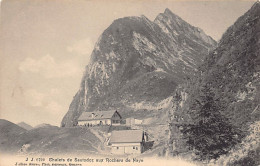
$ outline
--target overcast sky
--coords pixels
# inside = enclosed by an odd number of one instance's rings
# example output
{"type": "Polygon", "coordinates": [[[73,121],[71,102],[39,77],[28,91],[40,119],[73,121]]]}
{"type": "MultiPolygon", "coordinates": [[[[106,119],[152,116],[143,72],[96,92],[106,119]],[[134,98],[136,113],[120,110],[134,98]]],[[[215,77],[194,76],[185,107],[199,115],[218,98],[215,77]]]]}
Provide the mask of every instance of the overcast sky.
{"type": "Polygon", "coordinates": [[[0,117],[11,121],[15,123],[23,121],[33,126],[43,123],[47,123],[55,125],[59,125],[63,116],[67,112],[69,105],[78,89],[85,65],[87,65],[94,45],[100,35],[115,19],[127,16],[139,16],[143,14],[153,21],[159,13],[164,12],[165,8],[168,8],[174,13],[178,15],[189,23],[202,29],[216,40],[219,40],[227,28],[234,23],[237,18],[242,15],[253,5],[254,1],[181,1],[172,1],[168,0],[154,1],[143,1],[131,0],[122,2],[118,1],[84,0],[3,0],[1,3],[1,39],[0,53],[1,57],[0,94],[0,117]]]}

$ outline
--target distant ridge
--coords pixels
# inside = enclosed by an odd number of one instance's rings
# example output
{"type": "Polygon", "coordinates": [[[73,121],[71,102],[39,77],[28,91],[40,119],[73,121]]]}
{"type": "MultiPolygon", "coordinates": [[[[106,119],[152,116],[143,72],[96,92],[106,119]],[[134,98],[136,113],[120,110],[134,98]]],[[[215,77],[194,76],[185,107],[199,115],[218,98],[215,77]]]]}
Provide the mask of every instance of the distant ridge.
{"type": "Polygon", "coordinates": [[[56,126],[51,125],[49,124],[43,123],[38,125],[37,125],[33,128],[39,128],[52,127],[58,127],[56,126]]]}
{"type": "Polygon", "coordinates": [[[27,130],[30,130],[34,128],[30,125],[24,122],[19,122],[21,123],[17,123],[17,125],[27,130]]]}

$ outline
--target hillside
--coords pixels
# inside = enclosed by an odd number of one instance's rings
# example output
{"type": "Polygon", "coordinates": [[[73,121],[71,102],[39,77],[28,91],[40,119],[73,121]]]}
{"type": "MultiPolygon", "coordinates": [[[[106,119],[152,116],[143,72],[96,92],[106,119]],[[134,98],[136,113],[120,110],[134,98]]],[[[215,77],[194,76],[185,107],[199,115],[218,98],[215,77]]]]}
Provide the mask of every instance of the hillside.
{"type": "Polygon", "coordinates": [[[86,69],[82,79],[79,91],[75,95],[67,113],[62,120],[61,126],[71,126],[76,125],[78,118],[83,111],[92,111],[114,109],[121,110],[126,113],[130,111],[137,113],[139,109],[131,107],[134,105],[142,105],[157,104],[161,102],[172,95],[177,85],[183,82],[184,78],[194,75],[197,69],[210,49],[214,48],[216,42],[210,37],[205,34],[201,29],[192,26],[174,14],[167,8],[164,13],[159,14],[153,22],[148,19],[144,16],[138,17],[126,17],[115,20],[102,34],[96,44],[91,56],[91,61],[86,69]]]}
{"type": "Polygon", "coordinates": [[[260,102],[259,93],[260,67],[260,46],[259,42],[260,34],[260,25],[259,18],[260,10],[259,3],[255,3],[253,7],[236,21],[224,34],[218,46],[208,57],[205,64],[202,68],[205,72],[204,80],[211,84],[221,101],[220,102],[227,108],[225,114],[238,126],[243,126],[248,122],[259,120],[259,110],[258,106],[260,102]]]}
{"type": "Polygon", "coordinates": [[[15,146],[15,139],[20,135],[26,131],[27,130],[15,124],[3,119],[0,119],[0,151],[8,151],[10,147],[15,146]]]}
{"type": "MultiPolygon", "coordinates": [[[[200,72],[194,77],[178,88],[174,98],[174,105],[171,111],[171,134],[170,142],[171,146],[170,150],[173,155],[180,153],[195,152],[199,154],[203,152],[204,156],[200,156],[200,159],[216,159],[224,154],[232,156],[228,151],[243,151],[237,159],[237,165],[247,165],[251,162],[256,164],[260,162],[253,157],[258,155],[259,147],[259,136],[257,139],[254,129],[250,126],[258,124],[260,119],[259,107],[260,101],[260,83],[260,27],[260,5],[257,1],[249,11],[242,16],[225,32],[216,49],[211,52],[203,64],[200,68],[200,72]],[[200,140],[204,140],[204,146],[199,146],[200,140]],[[206,145],[210,148],[205,150],[206,145]],[[248,151],[249,147],[251,147],[251,152],[248,151]],[[244,146],[245,141],[248,147],[244,146]],[[206,124],[207,128],[203,128],[206,124]]],[[[235,161],[233,157],[229,164],[235,161]]]]}
{"type": "Polygon", "coordinates": [[[83,154],[97,153],[100,151],[101,141],[89,129],[81,128],[62,128],[50,126],[47,126],[34,129],[28,131],[22,128],[17,125],[5,120],[0,120],[0,151],[6,154],[10,153],[13,154],[43,154],[47,155],[52,154],[83,154]]]}
{"type": "Polygon", "coordinates": [[[225,114],[238,126],[243,126],[248,123],[260,119],[259,114],[260,115],[258,106],[260,102],[259,90],[260,86],[260,41],[259,43],[260,35],[260,5],[257,1],[250,10],[238,19],[224,34],[218,46],[208,57],[205,62],[206,62],[203,70],[208,70],[205,74],[205,80],[210,83],[215,89],[217,94],[221,100],[220,102],[227,108],[225,114]]]}

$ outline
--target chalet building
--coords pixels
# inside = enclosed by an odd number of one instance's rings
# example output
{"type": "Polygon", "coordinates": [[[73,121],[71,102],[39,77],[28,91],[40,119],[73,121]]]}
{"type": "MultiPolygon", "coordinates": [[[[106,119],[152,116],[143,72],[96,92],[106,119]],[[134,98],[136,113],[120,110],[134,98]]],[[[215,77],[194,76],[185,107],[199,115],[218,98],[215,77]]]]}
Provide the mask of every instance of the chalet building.
{"type": "Polygon", "coordinates": [[[94,126],[107,125],[111,126],[112,125],[116,126],[121,124],[122,118],[120,114],[116,111],[99,111],[95,112],[83,112],[79,118],[78,119],[78,126],[89,126],[87,127],[94,126]]]}
{"type": "Polygon", "coordinates": [[[118,131],[112,131],[110,140],[111,148],[111,153],[116,154],[141,154],[145,149],[145,143],[147,139],[147,138],[144,132],[140,130],[120,130],[118,131]]]}

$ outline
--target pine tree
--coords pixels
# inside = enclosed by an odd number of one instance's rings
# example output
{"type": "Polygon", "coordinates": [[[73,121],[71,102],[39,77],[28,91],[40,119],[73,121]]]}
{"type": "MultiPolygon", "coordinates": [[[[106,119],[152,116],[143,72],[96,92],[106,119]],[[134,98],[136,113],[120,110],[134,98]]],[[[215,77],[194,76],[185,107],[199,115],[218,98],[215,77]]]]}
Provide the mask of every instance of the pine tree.
{"type": "Polygon", "coordinates": [[[198,156],[198,160],[206,160],[215,159],[219,157],[220,155],[225,154],[237,143],[239,142],[239,133],[237,129],[229,123],[229,120],[224,116],[221,113],[223,110],[217,99],[216,100],[212,89],[211,89],[209,84],[203,86],[194,94],[193,94],[195,98],[189,103],[190,107],[189,113],[191,118],[190,123],[185,125],[182,132],[185,136],[187,145],[193,148],[198,156]]]}

